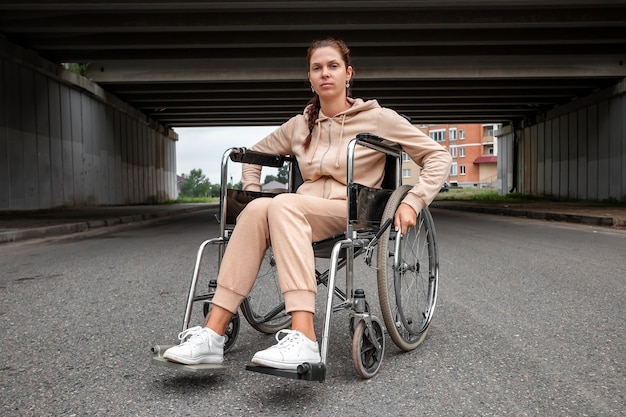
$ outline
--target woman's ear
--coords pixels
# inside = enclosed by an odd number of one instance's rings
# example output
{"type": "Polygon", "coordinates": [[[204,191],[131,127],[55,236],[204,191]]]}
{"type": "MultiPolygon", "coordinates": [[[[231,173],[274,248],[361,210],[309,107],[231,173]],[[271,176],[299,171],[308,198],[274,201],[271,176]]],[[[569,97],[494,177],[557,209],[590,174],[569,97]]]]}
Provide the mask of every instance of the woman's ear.
{"type": "Polygon", "coordinates": [[[346,81],[349,82],[352,80],[353,73],[353,69],[352,66],[348,66],[346,70],[346,81]]]}

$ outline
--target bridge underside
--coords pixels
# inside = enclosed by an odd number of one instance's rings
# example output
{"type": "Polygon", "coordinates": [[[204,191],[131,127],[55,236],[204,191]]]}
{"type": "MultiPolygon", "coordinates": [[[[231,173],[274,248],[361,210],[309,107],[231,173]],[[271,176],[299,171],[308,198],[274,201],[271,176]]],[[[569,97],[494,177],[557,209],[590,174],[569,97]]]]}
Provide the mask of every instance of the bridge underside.
{"type": "Polygon", "coordinates": [[[313,39],[331,36],[345,40],[351,48],[355,67],[354,96],[378,99],[382,104],[408,115],[417,123],[531,121],[548,110],[616,83],[626,75],[626,1],[509,0],[417,1],[182,1],[43,1],[4,1],[0,7],[0,31],[9,41],[34,51],[54,63],[86,63],[87,77],[165,126],[276,125],[300,111],[311,95],[306,76],[305,50],[313,39]]]}

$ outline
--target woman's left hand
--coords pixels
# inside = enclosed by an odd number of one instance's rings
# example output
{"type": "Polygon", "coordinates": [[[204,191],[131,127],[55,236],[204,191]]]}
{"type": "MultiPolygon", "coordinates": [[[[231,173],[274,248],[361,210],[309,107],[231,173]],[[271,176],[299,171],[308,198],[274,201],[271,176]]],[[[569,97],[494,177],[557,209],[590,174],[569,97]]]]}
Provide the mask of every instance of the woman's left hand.
{"type": "Polygon", "coordinates": [[[416,225],[417,219],[417,214],[413,208],[409,205],[405,203],[401,203],[396,211],[394,218],[394,226],[396,231],[401,231],[402,235],[406,234],[408,228],[416,225]]]}

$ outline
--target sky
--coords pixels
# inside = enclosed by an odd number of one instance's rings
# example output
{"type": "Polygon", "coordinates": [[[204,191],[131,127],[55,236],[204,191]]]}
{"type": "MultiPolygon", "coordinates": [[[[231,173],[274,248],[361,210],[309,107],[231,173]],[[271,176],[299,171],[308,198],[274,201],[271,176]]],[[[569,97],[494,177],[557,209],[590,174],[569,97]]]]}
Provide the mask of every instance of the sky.
{"type": "MultiPolygon", "coordinates": [[[[273,131],[278,126],[260,126],[258,127],[213,127],[191,128],[178,128],[174,129],[178,134],[178,142],[176,142],[176,156],[177,174],[189,174],[192,169],[202,169],[202,172],[212,184],[220,183],[221,174],[221,162],[224,152],[231,147],[250,147],[273,131]]],[[[233,183],[239,182],[241,171],[240,165],[230,164],[229,171],[233,183]]],[[[261,180],[267,175],[277,175],[275,170],[268,169],[262,172],[261,180]]]]}

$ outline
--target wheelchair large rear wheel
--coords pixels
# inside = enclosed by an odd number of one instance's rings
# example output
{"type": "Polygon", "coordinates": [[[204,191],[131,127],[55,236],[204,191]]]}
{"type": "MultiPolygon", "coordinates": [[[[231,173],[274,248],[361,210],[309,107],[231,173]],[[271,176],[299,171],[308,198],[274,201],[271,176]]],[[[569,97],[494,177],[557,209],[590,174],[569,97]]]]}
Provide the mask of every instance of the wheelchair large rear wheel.
{"type": "MultiPolygon", "coordinates": [[[[408,229],[406,234],[402,236],[394,230],[393,226],[388,228],[381,237],[378,246],[377,260],[378,270],[378,290],[381,310],[386,328],[393,342],[404,351],[414,350],[424,340],[436,306],[438,283],[438,270],[439,266],[435,232],[433,219],[428,209],[424,208],[418,215],[416,226],[408,229]]],[[[381,223],[388,218],[393,218],[398,207],[412,186],[404,185],[394,191],[387,202],[381,223]]]]}
{"type": "Polygon", "coordinates": [[[248,297],[242,302],[241,309],[243,315],[250,325],[255,329],[260,332],[268,334],[272,334],[282,329],[289,327],[291,323],[291,317],[285,313],[285,306],[281,291],[278,282],[276,265],[271,247],[267,250],[254,285],[248,297]]]}

